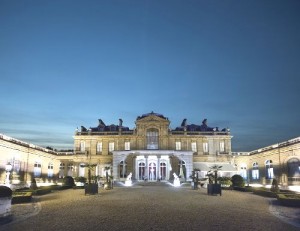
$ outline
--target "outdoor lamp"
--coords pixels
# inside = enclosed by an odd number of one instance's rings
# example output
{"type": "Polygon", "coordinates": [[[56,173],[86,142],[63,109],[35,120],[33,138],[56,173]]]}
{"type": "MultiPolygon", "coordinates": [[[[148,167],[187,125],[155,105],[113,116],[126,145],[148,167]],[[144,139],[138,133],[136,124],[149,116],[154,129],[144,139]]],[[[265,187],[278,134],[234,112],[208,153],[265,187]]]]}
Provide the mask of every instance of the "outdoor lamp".
{"type": "Polygon", "coordinates": [[[12,168],[12,166],[9,161],[6,165],[6,169],[5,167],[6,172],[11,172],[12,168]]]}

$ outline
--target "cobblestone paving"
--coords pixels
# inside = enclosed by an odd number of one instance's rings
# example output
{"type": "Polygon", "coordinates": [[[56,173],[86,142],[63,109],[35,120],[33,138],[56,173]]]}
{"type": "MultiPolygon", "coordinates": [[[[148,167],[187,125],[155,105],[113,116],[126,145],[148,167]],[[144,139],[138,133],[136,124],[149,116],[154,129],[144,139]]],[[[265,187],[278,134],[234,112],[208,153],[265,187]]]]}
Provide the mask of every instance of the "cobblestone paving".
{"type": "MultiPolygon", "coordinates": [[[[93,230],[174,230],[178,231],[191,230],[262,230],[266,231],[299,230],[295,225],[300,224],[299,217],[294,217],[290,224],[278,218],[285,214],[280,214],[271,200],[249,193],[223,190],[222,196],[208,196],[205,189],[193,190],[189,187],[175,188],[167,184],[158,186],[145,184],[126,188],[122,187],[116,187],[112,190],[105,190],[101,189],[98,195],[84,195],[84,189],[59,191],[46,195],[38,197],[39,202],[21,205],[13,205],[12,210],[15,218],[11,223],[0,226],[0,230],[11,231],[40,230],[38,231],[51,230],[59,231],[93,230]]],[[[289,213],[287,209],[285,215],[289,213]]]]}

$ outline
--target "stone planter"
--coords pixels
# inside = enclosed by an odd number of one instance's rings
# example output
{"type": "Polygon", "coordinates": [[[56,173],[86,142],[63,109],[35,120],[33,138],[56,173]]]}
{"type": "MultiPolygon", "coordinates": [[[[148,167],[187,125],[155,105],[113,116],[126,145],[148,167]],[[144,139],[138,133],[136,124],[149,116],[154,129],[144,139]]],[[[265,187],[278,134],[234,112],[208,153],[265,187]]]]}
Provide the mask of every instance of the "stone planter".
{"type": "Polygon", "coordinates": [[[207,187],[207,191],[208,195],[213,195],[220,194],[220,197],[222,192],[221,188],[221,184],[208,184],[207,187]]]}
{"type": "Polygon", "coordinates": [[[98,194],[98,184],[85,184],[84,188],[85,190],[85,194],[98,194]]]}
{"type": "Polygon", "coordinates": [[[12,190],[8,187],[4,186],[0,186],[0,224],[8,222],[12,219],[11,207],[12,195],[12,190]]]}

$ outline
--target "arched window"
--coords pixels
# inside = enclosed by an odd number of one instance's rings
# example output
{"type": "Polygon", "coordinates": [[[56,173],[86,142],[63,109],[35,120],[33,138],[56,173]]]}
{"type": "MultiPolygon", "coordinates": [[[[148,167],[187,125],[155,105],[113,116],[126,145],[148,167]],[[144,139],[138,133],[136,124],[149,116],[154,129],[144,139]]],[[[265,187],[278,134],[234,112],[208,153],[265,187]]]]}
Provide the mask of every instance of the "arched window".
{"type": "Polygon", "coordinates": [[[60,163],[59,177],[59,178],[63,178],[64,177],[64,173],[65,165],[64,163],[60,163]]]}
{"type": "Polygon", "coordinates": [[[73,176],[73,163],[69,163],[68,166],[68,171],[67,175],[69,176],[73,176]]]}
{"type": "Polygon", "coordinates": [[[34,165],[34,177],[40,177],[41,175],[41,163],[38,161],[36,161],[34,165]]]}
{"type": "Polygon", "coordinates": [[[296,180],[300,178],[300,160],[297,158],[292,158],[287,162],[288,168],[288,174],[289,180],[295,181],[296,180]]]}
{"type": "Polygon", "coordinates": [[[247,177],[247,168],[246,164],[242,164],[240,170],[240,174],[246,181],[247,177]]]}
{"type": "Polygon", "coordinates": [[[160,165],[160,177],[159,175],[161,181],[162,180],[166,180],[166,172],[167,172],[166,168],[167,166],[165,162],[161,162],[160,165]]]}
{"type": "Polygon", "coordinates": [[[139,170],[138,168],[139,174],[139,180],[144,180],[146,176],[145,175],[145,163],[144,162],[140,162],[138,165],[139,170]]]}
{"type": "Polygon", "coordinates": [[[181,160],[178,162],[178,171],[179,169],[178,176],[181,178],[185,178],[186,174],[186,165],[185,161],[181,160]]]}
{"type": "Polygon", "coordinates": [[[53,163],[49,163],[48,166],[48,178],[52,178],[53,176],[53,163]]]}
{"type": "Polygon", "coordinates": [[[147,149],[158,149],[158,130],[156,129],[152,129],[148,130],[146,135],[147,141],[147,149]]]}
{"type": "Polygon", "coordinates": [[[258,180],[259,178],[259,170],[258,163],[256,162],[254,162],[252,166],[252,179],[254,180],[258,180]]]}
{"type": "Polygon", "coordinates": [[[273,169],[273,165],[272,160],[268,160],[265,162],[266,174],[266,179],[273,179],[274,175],[273,169]]]}

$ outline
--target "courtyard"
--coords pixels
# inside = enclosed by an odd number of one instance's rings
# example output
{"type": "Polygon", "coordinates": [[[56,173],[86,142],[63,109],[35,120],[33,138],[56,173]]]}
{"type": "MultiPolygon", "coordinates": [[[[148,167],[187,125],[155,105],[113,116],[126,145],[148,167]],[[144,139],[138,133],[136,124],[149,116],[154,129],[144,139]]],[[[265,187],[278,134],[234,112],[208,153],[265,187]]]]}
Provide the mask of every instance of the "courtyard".
{"type": "Polygon", "coordinates": [[[84,195],[84,189],[70,189],[62,191],[57,191],[47,195],[36,197],[34,203],[28,204],[13,205],[12,210],[15,217],[11,223],[0,226],[0,230],[23,230],[93,230],[210,230],[299,230],[299,227],[287,223],[276,216],[276,211],[272,211],[269,199],[248,193],[227,190],[223,190],[222,196],[208,196],[206,189],[192,190],[190,186],[174,187],[167,183],[142,183],[131,187],[123,187],[119,185],[110,190],[101,189],[98,195],[84,195]]]}

